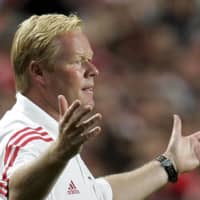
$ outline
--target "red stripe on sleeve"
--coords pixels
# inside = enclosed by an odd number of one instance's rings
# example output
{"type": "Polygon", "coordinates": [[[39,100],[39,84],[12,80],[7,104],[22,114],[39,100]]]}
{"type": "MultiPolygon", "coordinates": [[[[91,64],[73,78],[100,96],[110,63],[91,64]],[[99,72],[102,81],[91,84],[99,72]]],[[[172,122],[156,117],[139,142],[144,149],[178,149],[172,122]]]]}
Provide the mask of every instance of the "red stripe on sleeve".
{"type": "Polygon", "coordinates": [[[0,194],[6,197],[7,197],[8,192],[7,191],[3,191],[0,187],[0,194]]]}
{"type": "Polygon", "coordinates": [[[7,184],[5,184],[1,182],[0,183],[0,187],[6,189],[7,189],[7,184]]]}
{"type": "Polygon", "coordinates": [[[18,131],[13,135],[12,136],[9,141],[10,141],[16,137],[19,133],[24,132],[28,130],[33,130],[38,131],[42,129],[42,127],[38,127],[34,129],[33,129],[29,127],[26,127],[18,131]]]}
{"type": "MultiPolygon", "coordinates": [[[[54,140],[50,137],[42,137],[45,136],[49,133],[45,132],[40,133],[33,131],[35,132],[31,131],[31,135],[33,133],[38,133],[38,136],[33,135],[35,136],[30,137],[30,132],[22,135],[23,137],[20,136],[20,140],[18,139],[15,141],[14,141],[12,145],[8,146],[6,154],[7,155],[6,162],[5,161],[4,165],[7,165],[4,171],[3,176],[3,180],[7,182],[8,182],[8,180],[7,173],[10,167],[12,167],[18,155],[20,148],[23,147],[29,143],[36,140],[42,140],[46,142],[50,142],[54,140]],[[23,143],[19,145],[19,144],[23,138],[24,139],[25,138],[24,142],[23,143]],[[13,153],[11,153],[11,152],[14,147],[15,149],[13,153]],[[10,159],[9,163],[7,163],[9,159],[10,157],[10,159]]],[[[19,133],[14,135],[16,136],[22,132],[22,131],[20,132],[17,132],[19,133]]],[[[29,130],[31,130],[26,128],[27,129],[23,129],[23,131],[29,130]]],[[[38,129],[42,130],[40,128],[40,127],[38,129]]]]}
{"type": "Polygon", "coordinates": [[[25,141],[20,145],[22,147],[29,143],[30,142],[36,140],[42,140],[46,142],[50,142],[54,140],[53,139],[49,137],[50,138],[43,138],[40,136],[34,136],[32,137],[31,137],[25,141]]]}
{"type": "Polygon", "coordinates": [[[9,147],[9,143],[16,137],[21,133],[29,130],[33,130],[38,131],[42,129],[42,127],[34,128],[36,129],[32,129],[29,127],[27,127],[18,131],[13,135],[12,136],[9,140],[7,144],[5,157],[4,160],[4,165],[5,165],[7,161],[10,154],[10,152],[12,148],[9,147]]]}
{"type": "MultiPolygon", "coordinates": [[[[32,131],[25,133],[22,135],[16,140],[15,140],[13,144],[17,144],[24,138],[29,135],[34,134],[39,134],[35,131],[32,131]]],[[[43,132],[46,133],[42,135],[44,136],[49,134],[47,132],[43,132]]],[[[12,147],[12,144],[11,145],[12,147]]]]}

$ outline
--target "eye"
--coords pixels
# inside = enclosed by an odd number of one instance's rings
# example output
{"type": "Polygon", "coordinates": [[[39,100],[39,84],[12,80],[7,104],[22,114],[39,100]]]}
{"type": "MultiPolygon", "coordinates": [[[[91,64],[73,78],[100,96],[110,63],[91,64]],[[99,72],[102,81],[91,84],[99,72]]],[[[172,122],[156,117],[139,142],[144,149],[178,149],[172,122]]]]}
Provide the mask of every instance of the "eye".
{"type": "Polygon", "coordinates": [[[82,56],[80,58],[74,59],[73,64],[79,65],[83,65],[81,64],[85,63],[91,62],[91,59],[86,58],[82,56]]]}
{"type": "Polygon", "coordinates": [[[75,60],[73,63],[77,65],[81,65],[82,64],[82,60],[78,59],[79,60],[75,60]]]}

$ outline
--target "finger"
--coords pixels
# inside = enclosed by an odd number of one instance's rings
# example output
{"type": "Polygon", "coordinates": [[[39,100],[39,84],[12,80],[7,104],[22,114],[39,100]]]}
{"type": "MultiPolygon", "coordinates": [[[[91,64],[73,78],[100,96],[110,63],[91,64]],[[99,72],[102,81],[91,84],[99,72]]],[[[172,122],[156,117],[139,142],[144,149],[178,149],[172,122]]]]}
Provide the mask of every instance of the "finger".
{"type": "Polygon", "coordinates": [[[97,126],[91,129],[91,130],[81,134],[79,138],[78,136],[77,142],[80,144],[83,144],[84,143],[90,139],[98,135],[101,131],[101,127],[97,126]]]}
{"type": "Polygon", "coordinates": [[[83,123],[79,125],[79,126],[84,128],[85,130],[92,127],[93,126],[102,118],[102,115],[99,113],[97,113],[88,119],[82,122],[83,123]]]}
{"type": "Polygon", "coordinates": [[[193,133],[192,137],[193,135],[196,139],[197,138],[198,141],[200,141],[200,131],[193,133]]]}
{"type": "Polygon", "coordinates": [[[198,144],[196,144],[194,148],[194,151],[197,158],[200,163],[200,145],[198,144]]]}
{"type": "Polygon", "coordinates": [[[66,112],[65,112],[63,117],[60,123],[61,123],[61,126],[64,126],[69,120],[75,111],[79,108],[81,104],[79,100],[75,100],[69,107],[66,112]]]}
{"type": "Polygon", "coordinates": [[[92,109],[91,106],[80,106],[79,109],[76,110],[76,112],[74,112],[74,116],[72,116],[70,120],[69,125],[68,127],[73,129],[76,128],[78,123],[80,123],[80,122],[84,117],[90,113],[92,109]]]}
{"type": "Polygon", "coordinates": [[[101,128],[98,126],[94,128],[89,131],[82,134],[77,137],[73,138],[71,142],[72,146],[76,147],[76,148],[78,147],[79,149],[80,146],[91,138],[96,136],[101,132],[101,128]]]}
{"type": "Polygon", "coordinates": [[[89,132],[87,131],[95,127],[99,121],[102,117],[100,113],[98,113],[94,115],[87,120],[82,122],[81,124],[77,126],[76,131],[75,131],[70,135],[72,136],[76,136],[84,133],[85,132],[89,132]]]}
{"type": "Polygon", "coordinates": [[[58,95],[58,100],[59,114],[59,118],[60,120],[68,108],[68,106],[69,106],[67,101],[64,95],[58,95]]]}
{"type": "Polygon", "coordinates": [[[175,138],[173,139],[181,137],[182,133],[181,135],[182,131],[182,123],[180,117],[178,115],[174,115],[173,118],[174,118],[173,125],[172,134],[172,138],[175,138]]]}
{"type": "Polygon", "coordinates": [[[98,135],[101,131],[101,127],[97,126],[93,128],[89,131],[85,133],[82,133],[81,136],[83,140],[87,140],[98,135]]]}
{"type": "Polygon", "coordinates": [[[101,127],[98,126],[92,129],[88,132],[81,135],[78,135],[80,136],[75,138],[71,141],[70,145],[71,143],[71,150],[72,150],[77,153],[79,151],[80,151],[82,145],[86,142],[91,138],[95,137],[95,136],[99,135],[99,134],[101,131],[101,127]]]}
{"type": "Polygon", "coordinates": [[[194,148],[194,152],[198,160],[200,161],[200,145],[198,141],[199,140],[197,140],[194,138],[192,138],[193,148],[194,148]]]}

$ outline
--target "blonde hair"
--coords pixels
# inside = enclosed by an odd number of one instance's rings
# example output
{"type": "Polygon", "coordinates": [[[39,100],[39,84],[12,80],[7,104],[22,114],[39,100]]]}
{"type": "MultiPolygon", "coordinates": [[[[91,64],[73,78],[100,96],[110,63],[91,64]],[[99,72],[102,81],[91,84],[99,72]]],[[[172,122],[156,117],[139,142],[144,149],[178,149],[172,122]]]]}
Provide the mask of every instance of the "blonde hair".
{"type": "Polygon", "coordinates": [[[58,36],[66,32],[71,31],[78,29],[81,29],[81,20],[75,15],[66,16],[61,14],[46,14],[40,16],[34,15],[27,19],[19,25],[19,27],[15,34],[12,46],[11,55],[11,59],[14,70],[16,82],[16,89],[22,93],[26,91],[29,86],[28,67],[31,61],[33,60],[45,63],[45,67],[49,70],[52,70],[54,64],[59,53],[59,46],[52,41],[58,36]]]}

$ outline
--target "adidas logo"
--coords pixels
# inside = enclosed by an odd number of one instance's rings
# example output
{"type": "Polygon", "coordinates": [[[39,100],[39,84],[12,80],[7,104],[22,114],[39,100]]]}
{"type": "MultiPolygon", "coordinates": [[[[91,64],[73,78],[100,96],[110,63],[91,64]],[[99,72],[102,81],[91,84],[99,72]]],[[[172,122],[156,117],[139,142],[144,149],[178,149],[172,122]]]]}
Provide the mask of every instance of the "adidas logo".
{"type": "Polygon", "coordinates": [[[66,192],[70,195],[75,194],[79,194],[80,192],[77,188],[72,180],[71,180],[69,184],[68,191],[66,192]]]}

